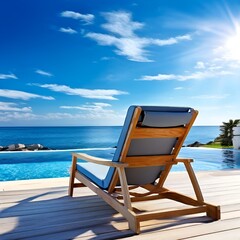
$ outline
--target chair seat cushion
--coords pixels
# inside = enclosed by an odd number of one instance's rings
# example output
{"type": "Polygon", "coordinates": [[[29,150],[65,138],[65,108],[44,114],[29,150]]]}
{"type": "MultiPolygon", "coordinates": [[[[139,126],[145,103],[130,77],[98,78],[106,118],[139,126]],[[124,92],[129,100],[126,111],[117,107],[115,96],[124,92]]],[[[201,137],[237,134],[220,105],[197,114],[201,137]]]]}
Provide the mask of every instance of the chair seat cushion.
{"type": "Polygon", "coordinates": [[[109,167],[97,164],[86,162],[78,162],[77,165],[77,171],[82,174],[93,182],[101,188],[103,189],[107,189],[110,183],[114,169],[113,169],[109,167]]]}

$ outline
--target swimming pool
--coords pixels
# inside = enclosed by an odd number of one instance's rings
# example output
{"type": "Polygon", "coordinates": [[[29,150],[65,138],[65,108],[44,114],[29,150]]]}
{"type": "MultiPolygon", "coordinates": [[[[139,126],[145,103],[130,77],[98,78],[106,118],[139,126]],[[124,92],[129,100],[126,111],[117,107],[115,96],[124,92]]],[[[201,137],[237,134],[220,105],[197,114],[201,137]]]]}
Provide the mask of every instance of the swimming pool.
{"type": "MultiPolygon", "coordinates": [[[[47,178],[52,178],[65,177],[69,176],[69,170],[71,163],[71,152],[83,152],[108,159],[112,159],[115,149],[113,148],[100,148],[98,149],[88,149],[49,151],[27,152],[14,152],[0,153],[0,181],[47,178]]],[[[194,160],[193,167],[195,171],[222,170],[227,169],[240,169],[240,151],[232,149],[224,149],[190,148],[185,147],[181,149],[179,157],[186,158],[193,158],[194,160]]],[[[182,163],[173,167],[173,171],[182,171],[185,169],[182,163]]]]}

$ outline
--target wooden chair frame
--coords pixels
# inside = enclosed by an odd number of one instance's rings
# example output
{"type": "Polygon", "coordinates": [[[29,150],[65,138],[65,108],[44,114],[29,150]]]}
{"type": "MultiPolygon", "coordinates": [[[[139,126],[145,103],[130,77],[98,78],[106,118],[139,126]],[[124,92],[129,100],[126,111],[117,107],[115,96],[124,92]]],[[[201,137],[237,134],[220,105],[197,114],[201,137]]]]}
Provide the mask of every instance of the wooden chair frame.
{"type": "Polygon", "coordinates": [[[185,126],[171,128],[167,129],[163,128],[143,128],[137,123],[142,110],[139,106],[135,110],[123,148],[120,158],[118,162],[112,162],[108,160],[91,156],[83,153],[72,153],[72,163],[69,186],[69,195],[72,196],[74,187],[80,187],[87,186],[117,211],[121,213],[127,220],[129,224],[129,228],[139,235],[140,231],[140,222],[152,219],[161,218],[168,218],[205,212],[210,217],[214,220],[220,220],[220,206],[216,206],[205,202],[201,190],[194,172],[191,165],[192,159],[178,159],[177,156],[188,133],[198,113],[197,111],[194,111],[191,121],[185,126]],[[164,156],[126,156],[132,139],[143,138],[151,138],[153,137],[175,137],[178,139],[176,145],[172,154],[164,156]],[[92,163],[99,164],[115,168],[116,169],[110,185],[108,189],[104,190],[100,188],[83,175],[76,170],[77,159],[81,159],[92,163]],[[168,189],[163,187],[172,166],[179,163],[183,163],[186,169],[192,184],[196,197],[196,199],[185,195],[168,189]],[[159,177],[158,181],[153,184],[148,184],[140,186],[128,186],[125,170],[126,168],[137,167],[145,167],[148,166],[165,166],[164,170],[159,177]],[[189,205],[189,207],[183,209],[159,212],[137,213],[132,206],[133,202],[159,199],[166,198],[189,205]],[[139,187],[145,189],[145,193],[131,191],[139,187]],[[75,183],[75,178],[81,182],[79,183],[75,183]],[[116,185],[120,182],[120,186],[116,185]]]}

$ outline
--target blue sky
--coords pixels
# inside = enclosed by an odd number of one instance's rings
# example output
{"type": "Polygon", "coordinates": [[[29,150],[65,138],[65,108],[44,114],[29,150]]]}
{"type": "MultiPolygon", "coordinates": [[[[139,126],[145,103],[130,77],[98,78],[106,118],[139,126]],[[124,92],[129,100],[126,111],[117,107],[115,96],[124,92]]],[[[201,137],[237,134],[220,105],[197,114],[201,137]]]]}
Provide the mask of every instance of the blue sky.
{"type": "Polygon", "coordinates": [[[189,106],[199,110],[199,115],[194,125],[219,125],[224,121],[240,118],[240,7],[239,0],[224,1],[214,0],[180,0],[122,1],[104,0],[67,0],[51,1],[9,0],[0,2],[0,126],[21,126],[122,125],[127,108],[131,105],[189,106]]]}

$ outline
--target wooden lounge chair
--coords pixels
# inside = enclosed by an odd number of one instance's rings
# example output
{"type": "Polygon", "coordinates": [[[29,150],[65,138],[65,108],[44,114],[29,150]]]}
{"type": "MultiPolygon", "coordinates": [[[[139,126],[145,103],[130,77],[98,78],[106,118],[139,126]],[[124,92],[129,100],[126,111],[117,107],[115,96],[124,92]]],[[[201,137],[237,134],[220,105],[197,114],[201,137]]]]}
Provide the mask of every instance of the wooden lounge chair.
{"type": "Polygon", "coordinates": [[[130,228],[136,233],[140,234],[140,222],[147,220],[161,218],[170,218],[184,215],[195,214],[204,212],[214,220],[220,219],[220,207],[209,204],[204,201],[197,179],[191,166],[192,159],[178,159],[177,156],[188,133],[198,113],[197,111],[191,108],[183,107],[175,107],[131,106],[128,111],[115,153],[112,160],[113,161],[91,156],[83,153],[72,153],[72,163],[69,187],[69,195],[72,196],[74,187],[80,187],[87,186],[127,219],[130,228]],[[168,189],[164,187],[164,183],[170,171],[172,166],[179,163],[184,164],[191,181],[196,197],[197,198],[193,198],[168,189]],[[138,201],[149,201],[163,198],[167,198],[184,204],[188,208],[159,212],[141,212],[136,210],[133,206],[138,201]],[[77,162],[78,159],[84,160],[88,162],[77,162]],[[75,183],[75,178],[81,182],[75,183]]]}

